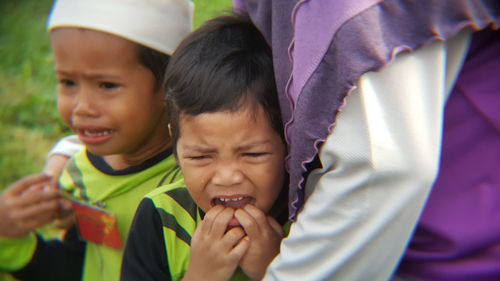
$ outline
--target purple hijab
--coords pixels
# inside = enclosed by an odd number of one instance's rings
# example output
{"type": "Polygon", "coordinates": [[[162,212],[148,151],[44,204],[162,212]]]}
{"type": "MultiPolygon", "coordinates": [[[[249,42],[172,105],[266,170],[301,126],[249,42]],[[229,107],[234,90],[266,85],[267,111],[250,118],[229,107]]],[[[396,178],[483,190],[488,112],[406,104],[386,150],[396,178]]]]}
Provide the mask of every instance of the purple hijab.
{"type": "Polygon", "coordinates": [[[234,9],[246,12],[262,32],[273,48],[276,79],[289,150],[287,165],[290,176],[290,219],[295,220],[297,212],[304,203],[304,179],[308,174],[307,164],[313,161],[321,145],[334,128],[337,114],[343,105],[347,93],[353,89],[360,76],[369,71],[376,71],[391,61],[398,52],[414,50],[433,41],[450,38],[467,26],[478,30],[500,21],[500,4],[498,0],[473,1],[469,0],[424,0],[414,1],[392,0],[385,1],[379,0],[302,0],[234,0],[234,9]]]}

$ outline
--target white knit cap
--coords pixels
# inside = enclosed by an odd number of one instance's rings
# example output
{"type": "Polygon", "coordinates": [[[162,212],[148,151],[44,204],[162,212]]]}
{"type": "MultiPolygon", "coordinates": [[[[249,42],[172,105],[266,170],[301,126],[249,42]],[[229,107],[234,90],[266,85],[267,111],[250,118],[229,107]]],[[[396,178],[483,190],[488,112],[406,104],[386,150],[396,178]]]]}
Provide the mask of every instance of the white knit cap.
{"type": "Polygon", "coordinates": [[[49,30],[61,27],[76,27],[96,30],[113,34],[164,53],[171,55],[179,43],[192,30],[192,20],[194,5],[190,0],[55,0],[47,25],[49,30]]]}

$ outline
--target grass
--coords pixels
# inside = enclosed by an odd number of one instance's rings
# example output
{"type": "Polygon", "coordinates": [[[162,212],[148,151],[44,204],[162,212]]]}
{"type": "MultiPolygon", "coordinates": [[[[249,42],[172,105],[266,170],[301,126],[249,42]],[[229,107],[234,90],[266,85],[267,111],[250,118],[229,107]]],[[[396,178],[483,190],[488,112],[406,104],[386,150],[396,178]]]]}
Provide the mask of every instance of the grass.
{"type": "MultiPolygon", "coordinates": [[[[56,83],[53,71],[53,59],[50,49],[48,34],[45,29],[46,19],[52,4],[52,0],[0,0],[0,78],[0,192],[13,182],[23,176],[39,172],[43,169],[46,154],[57,140],[70,133],[57,112],[56,105],[56,83]]],[[[196,6],[193,24],[195,28],[208,19],[230,9],[232,0],[193,0],[196,6]]],[[[13,280],[7,275],[0,273],[0,281],[13,280]]]]}
{"type": "Polygon", "coordinates": [[[22,176],[40,171],[43,166],[45,154],[59,137],[66,133],[66,129],[59,117],[56,108],[55,84],[53,76],[53,63],[44,22],[52,4],[49,0],[37,1],[1,1],[0,8],[2,15],[0,20],[0,74],[0,189],[22,176]]]}

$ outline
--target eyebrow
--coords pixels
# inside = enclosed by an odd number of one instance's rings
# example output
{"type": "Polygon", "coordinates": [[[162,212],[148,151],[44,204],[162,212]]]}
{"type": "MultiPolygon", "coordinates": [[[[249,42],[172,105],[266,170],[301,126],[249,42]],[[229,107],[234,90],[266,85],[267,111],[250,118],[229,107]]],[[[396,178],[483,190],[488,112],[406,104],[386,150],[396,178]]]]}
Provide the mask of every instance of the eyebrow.
{"type": "Polygon", "coordinates": [[[211,153],[216,152],[216,149],[203,147],[198,145],[183,145],[182,147],[187,150],[192,151],[204,153],[211,153]]]}
{"type": "MultiPolygon", "coordinates": [[[[203,153],[213,153],[217,151],[217,149],[204,147],[199,145],[183,145],[183,148],[187,150],[192,151],[203,153]]],[[[257,141],[256,141],[239,146],[236,149],[237,152],[245,151],[255,147],[258,146],[267,144],[272,142],[269,140],[265,140],[259,141],[261,140],[257,141]]]]}
{"type": "Polygon", "coordinates": [[[241,152],[239,151],[244,151],[248,150],[257,146],[264,145],[272,142],[269,140],[261,140],[257,141],[251,142],[241,146],[237,147],[236,151],[241,152]]]}
{"type": "MultiPolygon", "coordinates": [[[[85,74],[84,77],[92,80],[96,80],[119,79],[119,77],[115,75],[108,74],[104,75],[100,74],[91,74],[89,75],[85,74]]],[[[66,76],[71,76],[75,75],[71,72],[62,70],[55,69],[55,72],[58,74],[66,76]]]]}

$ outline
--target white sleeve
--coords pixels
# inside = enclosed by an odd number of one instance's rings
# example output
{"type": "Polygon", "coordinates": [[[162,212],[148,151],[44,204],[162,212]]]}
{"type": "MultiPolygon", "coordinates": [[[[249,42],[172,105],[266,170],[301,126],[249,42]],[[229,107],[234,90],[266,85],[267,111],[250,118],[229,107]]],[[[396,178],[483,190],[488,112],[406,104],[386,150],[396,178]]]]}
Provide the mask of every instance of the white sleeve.
{"type": "Polygon", "coordinates": [[[70,157],[83,148],[83,144],[80,141],[76,135],[71,135],[63,138],[59,140],[49,152],[47,155],[47,159],[51,157],[51,156],[55,154],[59,154],[64,155],[70,157]]]}
{"type": "Polygon", "coordinates": [[[347,104],[337,118],[337,124],[319,152],[322,168],[311,172],[306,182],[307,200],[296,223],[292,224],[289,236],[283,241],[280,255],[271,263],[264,280],[350,280],[384,281],[389,279],[403,252],[423,207],[437,173],[439,158],[444,107],[448,93],[462,64],[468,44],[470,32],[466,31],[446,42],[438,41],[411,53],[403,53],[381,71],[367,73],[361,77],[357,88],[347,99],[347,104]]]}

